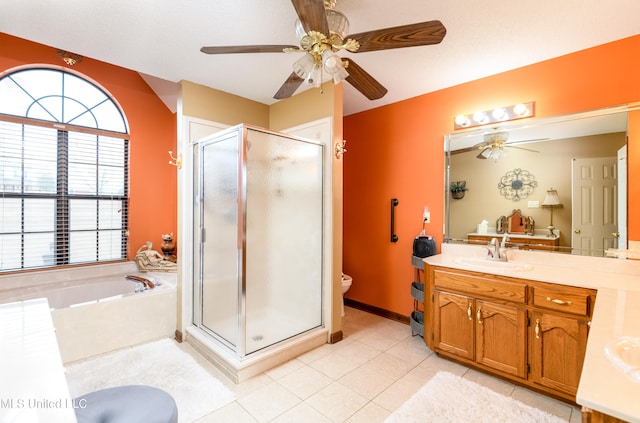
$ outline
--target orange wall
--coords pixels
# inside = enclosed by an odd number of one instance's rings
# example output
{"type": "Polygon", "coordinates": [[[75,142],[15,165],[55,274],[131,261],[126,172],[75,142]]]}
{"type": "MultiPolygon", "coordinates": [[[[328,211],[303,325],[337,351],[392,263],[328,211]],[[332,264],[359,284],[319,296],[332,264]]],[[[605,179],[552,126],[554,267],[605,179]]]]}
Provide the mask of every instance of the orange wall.
{"type": "MultiPolygon", "coordinates": [[[[640,64],[640,35],[547,61],[345,117],[344,133],[348,148],[344,161],[344,246],[343,271],[353,277],[353,285],[345,297],[403,315],[409,315],[413,307],[409,286],[415,275],[411,263],[412,241],[422,228],[422,209],[427,205],[431,213],[431,224],[427,224],[427,233],[436,237],[439,246],[442,242],[444,205],[444,173],[443,134],[453,132],[453,119],[455,115],[535,100],[537,117],[560,115],[640,101],[640,80],[636,77],[640,64]],[[390,200],[395,197],[400,201],[396,209],[396,230],[400,240],[396,243],[390,243],[390,200]]],[[[640,198],[637,187],[630,187],[629,217],[640,210],[640,198]]],[[[637,142],[629,141],[629,163],[640,163],[640,135],[637,142]]],[[[640,241],[640,227],[630,218],[628,239],[640,241]]],[[[640,170],[629,165],[629,181],[636,181],[640,170]]]]}
{"type": "MultiPolygon", "coordinates": [[[[147,241],[153,242],[156,250],[160,251],[161,233],[177,233],[177,200],[176,169],[168,164],[169,158],[167,151],[171,150],[176,151],[176,117],[165,105],[144,81],[137,72],[88,58],[82,60],[70,70],[78,72],[92,80],[112,95],[123,109],[129,125],[130,133],[130,219],[129,258],[132,259],[137,249],[147,241]]],[[[57,57],[55,48],[35,43],[0,33],[0,74],[15,67],[38,64],[54,65],[62,68],[63,62],[57,57]]]]}

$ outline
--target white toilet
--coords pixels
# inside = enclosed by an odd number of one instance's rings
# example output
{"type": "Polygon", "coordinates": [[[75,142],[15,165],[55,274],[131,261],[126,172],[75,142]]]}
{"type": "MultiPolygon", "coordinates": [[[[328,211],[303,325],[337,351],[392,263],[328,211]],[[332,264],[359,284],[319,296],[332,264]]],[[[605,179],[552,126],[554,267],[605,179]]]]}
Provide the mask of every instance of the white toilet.
{"type": "Polygon", "coordinates": [[[343,316],[345,315],[344,308],[344,294],[348,291],[352,284],[352,279],[350,276],[343,273],[342,276],[342,291],[343,297],[342,306],[341,304],[342,310],[341,315],[343,316]]]}

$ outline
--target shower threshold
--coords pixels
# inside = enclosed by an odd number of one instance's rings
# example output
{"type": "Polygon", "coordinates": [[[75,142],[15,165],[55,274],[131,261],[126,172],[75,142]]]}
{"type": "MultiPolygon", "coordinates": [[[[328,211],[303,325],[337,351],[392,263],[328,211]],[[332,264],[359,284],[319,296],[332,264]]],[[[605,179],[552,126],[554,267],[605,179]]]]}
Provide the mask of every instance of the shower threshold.
{"type": "Polygon", "coordinates": [[[186,328],[186,342],[188,343],[227,376],[231,380],[235,383],[239,383],[295,358],[326,343],[328,339],[328,332],[326,328],[321,327],[313,329],[246,356],[242,360],[225,346],[195,326],[186,328]]]}

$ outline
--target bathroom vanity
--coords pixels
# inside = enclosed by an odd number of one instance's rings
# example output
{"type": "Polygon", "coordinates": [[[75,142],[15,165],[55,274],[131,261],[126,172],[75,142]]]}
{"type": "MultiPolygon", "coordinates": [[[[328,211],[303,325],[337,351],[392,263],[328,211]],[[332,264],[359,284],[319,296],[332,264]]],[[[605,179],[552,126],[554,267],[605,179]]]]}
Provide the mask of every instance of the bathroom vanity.
{"type": "MultiPolygon", "coordinates": [[[[523,249],[557,251],[558,249],[560,237],[559,231],[555,230],[553,236],[549,236],[542,234],[536,230],[536,235],[512,234],[508,234],[508,243],[510,247],[515,247],[523,249]]],[[[487,244],[493,238],[501,239],[505,234],[491,233],[489,232],[485,234],[475,233],[467,233],[467,239],[473,244],[487,244]]],[[[543,231],[548,233],[548,230],[543,231]]]]}
{"type": "Polygon", "coordinates": [[[508,250],[509,262],[486,261],[486,249],[479,246],[444,244],[442,254],[425,258],[425,344],[441,356],[496,375],[555,397],[579,404],[591,410],[628,421],[640,421],[640,385],[614,366],[605,356],[604,346],[622,335],[640,336],[640,323],[632,325],[640,320],[640,262],[563,255],[537,251],[508,250]],[[625,294],[625,307],[619,307],[620,295],[628,290],[635,294],[625,294]]]}

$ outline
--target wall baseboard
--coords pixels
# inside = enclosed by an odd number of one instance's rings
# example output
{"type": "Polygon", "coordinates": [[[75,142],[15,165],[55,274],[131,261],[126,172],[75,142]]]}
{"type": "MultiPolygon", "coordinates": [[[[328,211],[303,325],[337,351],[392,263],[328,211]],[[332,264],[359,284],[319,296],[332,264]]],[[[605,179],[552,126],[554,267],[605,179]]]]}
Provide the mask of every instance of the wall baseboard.
{"type": "Polygon", "coordinates": [[[380,308],[366,304],[353,300],[344,297],[344,305],[374,314],[385,318],[409,325],[410,323],[410,317],[406,316],[380,308]]]}

